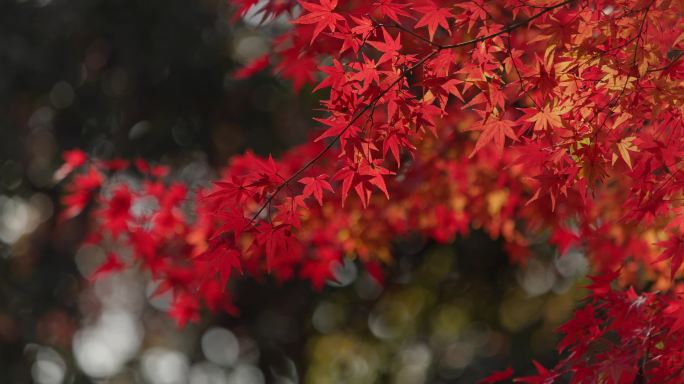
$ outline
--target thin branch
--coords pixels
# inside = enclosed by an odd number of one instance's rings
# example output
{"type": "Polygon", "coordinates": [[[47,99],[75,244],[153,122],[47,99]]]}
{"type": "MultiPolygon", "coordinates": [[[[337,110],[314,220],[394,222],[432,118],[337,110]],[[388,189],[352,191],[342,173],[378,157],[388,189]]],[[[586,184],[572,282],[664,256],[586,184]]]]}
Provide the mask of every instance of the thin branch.
{"type": "Polygon", "coordinates": [[[649,69],[645,72],[649,73],[661,71],[665,70],[669,68],[677,62],[680,58],[684,57],[684,50],[679,50],[681,51],[675,51],[675,54],[673,59],[666,65],[659,68],[649,69]]]}
{"type": "Polygon", "coordinates": [[[398,29],[414,37],[419,40],[424,42],[436,48],[440,48],[440,45],[409,29],[398,23],[387,24],[376,21],[372,16],[371,19],[375,25],[376,28],[381,27],[398,29]]]}
{"type": "Polygon", "coordinates": [[[340,139],[343,134],[362,116],[371,109],[392,89],[404,79],[406,75],[437,55],[442,50],[464,47],[488,40],[527,25],[532,21],[556,9],[574,2],[576,0],[566,0],[555,5],[547,7],[527,19],[513,23],[505,27],[500,31],[476,38],[453,44],[445,45],[430,43],[436,49],[411,66],[401,71],[401,75],[360,110],[359,110],[345,126],[321,151],[278,186],[257,211],[246,225],[245,229],[251,225],[271,203],[276,196],[288,185],[324,156],[340,139]]]}
{"type": "Polygon", "coordinates": [[[449,49],[462,47],[478,43],[496,37],[514,30],[522,26],[525,26],[534,20],[551,11],[574,2],[575,0],[566,0],[555,5],[544,8],[543,10],[535,14],[529,18],[509,25],[497,32],[488,35],[454,44],[446,45],[440,45],[439,49],[449,49]]]}
{"type": "Polygon", "coordinates": [[[404,79],[406,74],[412,71],[422,65],[437,54],[440,50],[435,50],[410,67],[403,70],[401,75],[358,112],[352,118],[339,133],[332,139],[330,143],[315,156],[289,177],[281,184],[280,184],[267,199],[261,207],[253,216],[246,227],[252,224],[265,208],[278,194],[286,186],[309,168],[324,156],[339,140],[344,133],[362,116],[368,111],[373,108],[378,101],[383,97],[395,86],[404,79]]]}
{"type": "Polygon", "coordinates": [[[519,70],[516,63],[512,53],[511,38],[511,33],[508,33],[507,38],[508,47],[507,51],[512,64],[519,79],[518,80],[520,87],[521,91],[530,99],[537,108],[537,109],[541,109],[541,107],[536,101],[529,93],[524,84],[524,79],[519,70]]]}
{"type": "MultiPolygon", "coordinates": [[[[625,82],[619,94],[603,106],[595,115],[598,124],[599,115],[608,108],[612,114],[614,106],[615,106],[623,96],[629,83],[631,76],[631,72],[636,69],[637,75],[634,77],[638,80],[640,77],[638,72],[637,61],[639,47],[648,13],[655,0],[652,0],[645,9],[635,40],[634,54],[632,60],[629,72],[625,80],[625,82]]],[[[608,116],[606,116],[600,126],[594,131],[594,143],[596,140],[599,133],[605,125],[608,119],[608,116]]]]}

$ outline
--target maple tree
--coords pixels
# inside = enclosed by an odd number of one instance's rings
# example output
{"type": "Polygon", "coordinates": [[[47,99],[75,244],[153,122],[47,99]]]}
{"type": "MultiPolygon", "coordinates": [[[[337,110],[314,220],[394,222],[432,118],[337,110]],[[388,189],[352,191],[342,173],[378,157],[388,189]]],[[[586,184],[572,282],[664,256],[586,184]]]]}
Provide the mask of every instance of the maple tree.
{"type": "MultiPolygon", "coordinates": [[[[321,93],[321,133],[277,159],[247,153],[232,158],[219,179],[195,192],[168,177],[168,168],[141,160],[95,159],[78,150],[68,151],[55,177],[67,180],[62,219],[72,218],[92,206],[93,231],[86,239],[112,251],[93,279],[126,268],[142,268],[158,283],[157,293],[173,292],[171,314],[180,325],[199,319],[201,307],[237,314],[226,285],[231,278],[306,279],[317,290],[334,277],[334,267],[346,258],[356,258],[381,282],[383,264],[391,263],[391,241],[415,233],[445,243],[476,228],[504,240],[511,262],[524,263],[531,255],[531,236],[546,232],[561,254],[573,247],[584,250],[592,266],[589,292],[569,321],[559,328],[561,361],[551,368],[534,362],[538,375],[514,379],[525,383],[548,383],[566,379],[580,383],[684,382],[684,297],[679,290],[684,247],[684,150],[684,2],[675,0],[640,0],[354,1],[234,0],[236,20],[258,5],[264,21],[277,17],[291,18],[291,26],[273,40],[271,52],[252,61],[233,75],[241,79],[270,68],[298,90],[308,83],[321,93]],[[139,173],[141,183],[126,183],[111,176],[128,169],[139,173]],[[151,209],[135,209],[144,201],[153,201],[151,209]],[[129,258],[115,253],[124,248],[129,258]]],[[[511,368],[490,375],[484,382],[498,382],[515,376],[511,368]]]]}

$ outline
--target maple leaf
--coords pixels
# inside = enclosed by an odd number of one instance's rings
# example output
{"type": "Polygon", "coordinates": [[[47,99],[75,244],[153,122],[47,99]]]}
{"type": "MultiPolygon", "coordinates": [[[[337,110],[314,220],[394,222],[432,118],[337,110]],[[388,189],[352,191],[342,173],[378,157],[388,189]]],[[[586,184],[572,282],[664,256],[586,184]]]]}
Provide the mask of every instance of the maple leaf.
{"type": "Polygon", "coordinates": [[[134,164],[140,173],[145,174],[149,174],[150,170],[150,165],[145,159],[141,158],[137,158],[134,160],[134,164]]]}
{"type": "Polygon", "coordinates": [[[374,25],[372,20],[366,17],[357,17],[353,15],[350,15],[351,20],[357,25],[351,28],[351,32],[356,35],[360,35],[365,40],[375,29],[374,25]]]}
{"type": "Polygon", "coordinates": [[[226,290],[224,286],[214,280],[207,280],[201,285],[199,290],[205,303],[206,303],[207,308],[213,312],[224,311],[233,316],[239,315],[240,311],[232,302],[230,293],[226,290]]]}
{"type": "Polygon", "coordinates": [[[219,237],[228,234],[232,233],[234,243],[238,243],[242,234],[248,227],[251,221],[245,217],[243,211],[235,207],[232,207],[225,211],[214,212],[213,214],[220,223],[220,226],[215,230],[213,238],[219,237]]]}
{"type": "Polygon", "coordinates": [[[313,59],[303,58],[299,60],[298,59],[296,64],[292,63],[285,65],[285,63],[279,63],[278,68],[284,77],[292,80],[292,87],[295,91],[299,91],[305,84],[311,83],[314,79],[314,74],[317,68],[316,63],[313,59]]]}
{"type": "MultiPolygon", "coordinates": [[[[355,168],[349,166],[342,169],[333,177],[333,180],[342,180],[342,186],[341,197],[342,205],[343,207],[348,195],[350,188],[354,186],[362,181],[355,168]]],[[[369,181],[370,177],[367,177],[365,179],[369,181]]]]}
{"type": "Polygon", "coordinates": [[[353,32],[353,29],[349,31],[348,27],[341,27],[337,30],[339,31],[329,34],[333,37],[342,41],[341,48],[340,46],[339,53],[341,55],[351,49],[354,54],[358,54],[360,48],[365,38],[358,35],[353,32]]]}
{"type": "Polygon", "coordinates": [[[343,118],[330,117],[326,119],[315,118],[315,120],[328,126],[329,127],[324,132],[314,139],[314,142],[318,142],[324,139],[339,137],[340,146],[343,148],[347,147],[348,141],[356,136],[361,129],[356,125],[350,125],[350,122],[343,118]]]}
{"type": "Polygon", "coordinates": [[[430,37],[430,41],[434,41],[434,35],[438,27],[440,26],[446,30],[451,35],[448,19],[455,17],[448,8],[443,8],[437,7],[434,3],[430,2],[428,5],[415,7],[415,9],[424,14],[423,15],[413,28],[427,27],[430,37]]]}
{"type": "Polygon", "coordinates": [[[104,219],[103,227],[109,230],[114,238],[116,238],[123,232],[127,230],[129,221],[132,217],[130,211],[132,204],[133,197],[127,185],[122,185],[117,188],[108,202],[108,207],[102,211],[104,219]]]}
{"type": "Polygon", "coordinates": [[[397,168],[401,166],[400,155],[401,148],[405,148],[410,150],[414,150],[416,149],[413,145],[408,138],[406,134],[397,130],[392,130],[387,136],[383,142],[382,153],[385,158],[390,151],[394,159],[397,164],[397,168]]]}
{"type": "Polygon", "coordinates": [[[371,85],[376,84],[380,84],[380,73],[377,69],[378,64],[374,60],[370,59],[363,55],[364,61],[359,71],[352,76],[351,80],[361,81],[364,85],[358,91],[362,92],[366,91],[371,85]]]}
{"type": "Polygon", "coordinates": [[[340,262],[341,256],[340,252],[330,247],[324,247],[317,249],[317,257],[311,260],[307,260],[303,265],[300,271],[301,277],[309,279],[313,287],[316,291],[320,291],[327,281],[336,281],[333,271],[333,267],[340,262]]]}
{"type": "Polygon", "coordinates": [[[88,278],[91,282],[92,281],[98,280],[113,273],[121,271],[125,268],[125,264],[120,260],[117,254],[113,252],[108,254],[106,259],[104,263],[99,266],[88,278]]]}
{"type": "Polygon", "coordinates": [[[620,270],[613,271],[608,271],[598,275],[592,276],[587,276],[591,281],[591,283],[585,287],[591,291],[594,296],[600,297],[605,295],[612,291],[611,285],[620,275],[620,270]]]}
{"type": "Polygon", "coordinates": [[[245,15],[249,10],[259,2],[259,0],[230,0],[228,1],[238,8],[233,17],[234,21],[240,17],[245,15]]]}
{"type": "Polygon", "coordinates": [[[257,241],[261,244],[265,252],[267,269],[270,273],[274,260],[282,258],[287,259],[291,257],[297,257],[301,252],[301,248],[297,240],[293,235],[289,226],[283,224],[275,225],[268,223],[261,223],[258,229],[257,241]]]}
{"type": "Polygon", "coordinates": [[[178,327],[182,328],[189,322],[195,322],[199,321],[199,304],[197,299],[193,296],[187,293],[184,293],[174,298],[173,302],[169,311],[169,315],[176,320],[178,327]]]}
{"type": "Polygon", "coordinates": [[[528,109],[527,113],[532,114],[525,120],[534,123],[534,130],[536,131],[545,130],[551,128],[561,128],[563,125],[561,116],[569,111],[569,107],[560,108],[560,107],[547,104],[541,110],[533,109],[528,109]]]}
{"type": "Polygon", "coordinates": [[[633,136],[624,138],[615,144],[617,149],[617,153],[613,153],[612,162],[613,166],[618,158],[618,154],[629,168],[631,171],[632,167],[631,157],[630,157],[629,151],[638,152],[638,148],[632,143],[636,137],[633,136]]]}
{"type": "Polygon", "coordinates": [[[342,189],[341,193],[343,206],[347,198],[349,190],[353,187],[355,191],[361,200],[364,208],[368,206],[372,192],[373,186],[379,189],[389,198],[389,194],[383,178],[384,175],[391,175],[395,173],[383,168],[380,164],[381,160],[375,160],[370,163],[364,162],[342,168],[333,178],[333,180],[342,180],[342,189]]]}
{"type": "Polygon", "coordinates": [[[403,4],[394,2],[394,0],[378,0],[373,3],[373,6],[377,8],[380,14],[388,17],[396,23],[400,23],[399,16],[410,17],[412,16],[402,8],[408,7],[408,4],[403,4]]]}
{"type": "Polygon", "coordinates": [[[88,155],[83,151],[79,149],[63,151],[62,157],[65,163],[54,173],[53,179],[56,181],[60,181],[70,174],[74,170],[85,164],[88,159],[88,155]]]}
{"type": "Polygon", "coordinates": [[[673,217],[670,221],[666,227],[667,230],[672,230],[680,234],[684,233],[684,207],[676,207],[672,209],[673,217]]]}
{"type": "Polygon", "coordinates": [[[479,384],[491,384],[500,382],[508,379],[512,377],[514,372],[511,366],[508,366],[505,370],[501,371],[496,371],[487,377],[479,381],[479,384]]]}
{"type": "MultiPolygon", "coordinates": [[[[144,159],[140,158],[136,158],[134,161],[135,166],[140,173],[154,177],[163,177],[167,175],[170,170],[168,167],[160,165],[151,165],[144,159]]],[[[110,164],[110,168],[114,167],[114,170],[118,170],[118,166],[110,164]]]]}
{"type": "Polygon", "coordinates": [[[319,34],[327,27],[331,32],[335,32],[338,22],[344,21],[344,17],[336,12],[333,12],[337,6],[338,0],[321,0],[319,4],[302,1],[298,2],[307,12],[292,22],[296,24],[315,24],[313,35],[310,43],[312,44],[319,34]]]}
{"type": "Polygon", "coordinates": [[[347,78],[347,74],[340,61],[334,58],[333,62],[333,66],[324,66],[319,69],[328,76],[315,87],[313,91],[329,87],[337,88],[346,82],[347,78]]]}
{"type": "Polygon", "coordinates": [[[657,245],[664,248],[662,255],[655,260],[655,263],[670,259],[670,279],[674,279],[676,273],[681,266],[684,259],[684,240],[678,236],[670,236],[667,240],[658,242],[657,245]]]}
{"type": "Polygon", "coordinates": [[[383,286],[385,285],[385,274],[382,267],[378,262],[372,261],[368,261],[363,263],[364,268],[368,274],[378,285],[383,286]]]}
{"type": "Polygon", "coordinates": [[[486,20],[488,16],[486,8],[486,0],[474,0],[470,1],[464,2],[459,2],[454,5],[464,9],[467,11],[467,18],[469,23],[467,30],[469,32],[471,31],[476,22],[486,20]]]}
{"type": "Polygon", "coordinates": [[[242,269],[240,261],[240,252],[236,249],[232,247],[226,242],[216,239],[211,245],[209,249],[203,253],[196,256],[196,260],[203,263],[207,263],[209,270],[213,273],[218,274],[222,288],[225,287],[231,275],[233,270],[237,270],[242,274],[242,269]]]}
{"type": "Polygon", "coordinates": [[[307,56],[305,57],[299,57],[299,52],[293,49],[291,49],[289,55],[285,54],[284,60],[279,63],[276,67],[276,72],[282,75],[283,77],[292,81],[292,86],[295,92],[299,91],[305,84],[308,84],[314,81],[314,75],[317,70],[317,62],[312,58],[307,56]]]}
{"type": "Polygon", "coordinates": [[[66,208],[60,215],[60,220],[69,219],[76,216],[82,212],[85,207],[89,204],[102,184],[104,176],[93,167],[89,167],[86,173],[81,175],[77,175],[72,183],[67,188],[68,194],[63,197],[62,201],[66,208]]]}
{"type": "Polygon", "coordinates": [[[306,211],[308,207],[304,201],[305,197],[300,195],[289,197],[285,197],[281,204],[277,205],[277,212],[274,217],[274,221],[280,223],[292,226],[297,229],[301,229],[301,221],[300,217],[302,211],[306,211]]]}
{"type": "Polygon", "coordinates": [[[684,302],[678,294],[677,300],[670,303],[668,305],[663,312],[669,317],[674,320],[672,325],[668,331],[671,334],[675,332],[681,331],[684,327],[684,302]]]}
{"type": "Polygon", "coordinates": [[[158,244],[155,240],[155,238],[151,232],[138,228],[133,228],[128,234],[130,243],[135,253],[136,258],[142,260],[143,264],[151,273],[153,277],[157,278],[164,270],[166,266],[163,260],[158,253],[158,244]]]}
{"type": "Polygon", "coordinates": [[[313,195],[316,200],[321,207],[323,204],[323,191],[327,190],[334,193],[333,188],[327,180],[328,176],[324,174],[316,177],[306,177],[299,180],[299,183],[304,184],[303,194],[304,198],[306,198],[313,195]]]}
{"type": "Polygon", "coordinates": [[[230,181],[214,181],[213,183],[217,188],[212,192],[203,196],[204,199],[227,198],[235,201],[239,204],[241,204],[254,195],[254,192],[249,188],[249,184],[246,180],[235,175],[232,175],[230,181]]]}
{"type": "Polygon", "coordinates": [[[573,313],[573,317],[559,328],[558,331],[566,335],[563,338],[557,345],[557,349],[559,353],[563,353],[569,346],[580,346],[583,344],[587,344],[591,341],[596,340],[604,334],[597,324],[596,313],[593,305],[588,305],[578,309],[573,313]]]}
{"type": "Polygon", "coordinates": [[[496,147],[498,155],[502,155],[506,136],[507,137],[517,142],[518,137],[512,129],[515,125],[515,123],[509,120],[497,119],[491,119],[479,125],[474,126],[473,129],[481,129],[481,132],[473,150],[469,156],[470,158],[483,147],[493,141],[496,147]]]}
{"type": "Polygon", "coordinates": [[[154,214],[152,218],[153,227],[155,231],[163,236],[170,236],[178,233],[180,227],[182,227],[182,216],[178,210],[171,207],[162,207],[160,211],[154,214]]]}
{"type": "Polygon", "coordinates": [[[255,58],[251,60],[245,65],[241,68],[233,73],[233,79],[245,79],[250,77],[268,67],[270,63],[269,54],[265,54],[255,58]]]}
{"type": "Polygon", "coordinates": [[[177,182],[171,184],[169,188],[166,190],[164,195],[161,199],[161,204],[168,207],[175,206],[179,205],[186,201],[188,189],[186,185],[177,182]]]}
{"type": "Polygon", "coordinates": [[[580,239],[578,235],[561,227],[557,227],[551,236],[550,241],[558,246],[558,250],[560,255],[564,255],[570,247],[578,243],[580,239]]]}
{"type": "Polygon", "coordinates": [[[454,240],[454,236],[458,233],[465,235],[468,233],[468,226],[469,224],[467,214],[457,214],[442,204],[440,204],[434,209],[435,224],[432,235],[436,241],[446,244],[454,240]]]}
{"type": "Polygon", "coordinates": [[[119,158],[115,158],[110,160],[101,162],[105,169],[109,171],[115,172],[120,171],[127,169],[130,165],[130,161],[123,159],[119,158]]]}
{"type": "Polygon", "coordinates": [[[162,276],[156,289],[152,292],[152,297],[156,297],[165,293],[171,291],[175,297],[180,293],[184,292],[194,281],[195,277],[193,270],[187,267],[173,265],[167,260],[163,260],[161,263],[162,276]]]}
{"type": "Polygon", "coordinates": [[[539,384],[550,384],[556,379],[558,375],[552,372],[536,361],[534,359],[532,362],[537,370],[538,374],[534,376],[523,377],[514,379],[514,382],[518,383],[539,384]]]}
{"type": "Polygon", "coordinates": [[[441,84],[441,88],[443,89],[450,94],[454,95],[455,96],[462,102],[464,102],[464,98],[463,98],[462,94],[456,86],[463,83],[460,79],[450,79],[445,82],[441,84]]]}
{"type": "Polygon", "coordinates": [[[401,34],[397,34],[396,40],[393,38],[387,30],[383,27],[382,29],[384,42],[376,41],[369,41],[368,44],[375,48],[379,51],[383,53],[377,63],[379,65],[387,61],[391,60],[395,57],[399,55],[399,52],[402,48],[401,41],[400,43],[401,34]]]}

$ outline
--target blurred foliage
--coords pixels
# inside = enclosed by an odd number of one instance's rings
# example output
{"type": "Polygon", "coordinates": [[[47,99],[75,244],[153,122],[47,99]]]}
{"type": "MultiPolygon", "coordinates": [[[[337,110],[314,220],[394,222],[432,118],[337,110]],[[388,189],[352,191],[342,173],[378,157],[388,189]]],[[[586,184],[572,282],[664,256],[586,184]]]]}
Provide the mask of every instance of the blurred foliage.
{"type": "MultiPolygon", "coordinates": [[[[314,336],[309,344],[309,367],[306,383],[372,383],[376,382],[419,383],[475,382],[497,368],[502,370],[509,362],[520,370],[527,370],[531,357],[546,363],[553,362],[554,328],[569,316],[580,291],[574,277],[563,277],[560,269],[548,264],[541,274],[551,276],[544,292],[533,297],[520,286],[530,268],[516,269],[509,265],[498,243],[487,238],[477,231],[471,238],[458,240],[453,246],[427,245],[414,253],[401,256],[391,276],[396,276],[383,287],[368,288],[370,277],[363,276],[353,283],[355,290],[335,290],[321,300],[312,314],[313,325],[320,335],[314,336]]],[[[546,277],[533,272],[537,285],[546,277]]],[[[581,268],[581,259],[575,255],[575,266],[581,268]]]]}
{"type": "Polygon", "coordinates": [[[280,286],[270,281],[246,281],[234,286],[241,317],[205,315],[201,324],[178,331],[164,313],[169,298],[149,298],[152,288],[145,277],[128,272],[91,285],[84,278],[104,257],[101,250],[78,246],[88,224],[81,218],[58,224],[53,215],[59,208],[59,189],[51,179],[63,150],[79,146],[97,157],[142,157],[174,165],[174,177],[206,184],[231,154],[250,148],[259,153],[279,152],[307,138],[316,97],[306,90],[295,98],[287,86],[263,74],[246,81],[233,81],[229,73],[251,58],[264,52],[269,28],[284,28],[276,22],[258,33],[248,21],[233,26],[221,1],[41,0],[10,0],[0,3],[0,189],[0,383],[85,383],[89,382],[140,383],[369,383],[472,382],[510,363],[520,370],[530,369],[530,358],[553,362],[553,329],[567,317],[578,294],[576,278],[584,270],[582,255],[572,253],[559,260],[541,241],[536,258],[523,267],[509,265],[498,242],[479,233],[448,246],[429,245],[418,239],[398,239],[384,288],[350,261],[337,270],[338,279],[318,294],[303,282],[280,286]]]}

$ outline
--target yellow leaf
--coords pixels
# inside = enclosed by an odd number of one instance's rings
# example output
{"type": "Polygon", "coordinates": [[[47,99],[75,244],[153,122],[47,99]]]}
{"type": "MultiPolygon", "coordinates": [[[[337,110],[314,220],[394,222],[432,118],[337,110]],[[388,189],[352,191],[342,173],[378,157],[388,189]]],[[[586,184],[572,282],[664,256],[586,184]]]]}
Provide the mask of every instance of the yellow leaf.
{"type": "Polygon", "coordinates": [[[684,32],[682,32],[675,40],[673,44],[673,46],[675,46],[681,42],[684,41],[684,32]]]}
{"type": "Polygon", "coordinates": [[[627,112],[623,112],[622,114],[621,112],[615,120],[612,126],[614,129],[618,127],[623,123],[628,120],[633,116],[627,112]]]}
{"type": "Polygon", "coordinates": [[[434,101],[435,97],[433,93],[429,90],[424,94],[422,101],[426,103],[431,103],[434,101]]]}
{"type": "MultiPolygon", "coordinates": [[[[635,147],[632,142],[635,138],[634,136],[630,136],[621,140],[621,141],[616,144],[617,149],[619,154],[622,159],[631,170],[632,168],[631,158],[629,152],[630,151],[634,152],[638,152],[638,148],[635,147]]],[[[617,154],[613,152],[612,163],[614,165],[617,159],[617,154]]]]}
{"type": "Polygon", "coordinates": [[[488,206],[487,205],[488,213],[493,216],[494,216],[500,213],[501,210],[508,198],[509,194],[507,190],[497,190],[489,193],[486,197],[488,206]]]}
{"type": "Polygon", "coordinates": [[[559,128],[563,126],[561,115],[569,111],[568,107],[561,108],[557,107],[552,107],[546,104],[541,111],[539,111],[534,115],[528,118],[527,121],[535,123],[534,130],[543,130],[549,127],[554,127],[559,128]]]}

